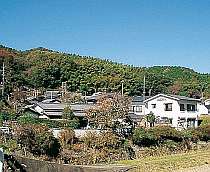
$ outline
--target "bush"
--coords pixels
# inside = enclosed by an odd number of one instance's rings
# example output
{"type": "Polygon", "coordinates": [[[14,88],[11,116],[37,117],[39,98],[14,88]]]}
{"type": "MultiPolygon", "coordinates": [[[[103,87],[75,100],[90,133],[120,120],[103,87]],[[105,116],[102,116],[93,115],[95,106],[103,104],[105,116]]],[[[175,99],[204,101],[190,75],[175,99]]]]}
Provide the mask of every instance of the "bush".
{"type": "Polygon", "coordinates": [[[197,129],[189,129],[184,131],[183,132],[183,136],[185,140],[187,140],[197,143],[202,137],[202,132],[197,129]]]}
{"type": "Polygon", "coordinates": [[[4,121],[14,120],[15,118],[15,114],[12,112],[0,112],[0,125],[1,127],[4,121]]]}
{"type": "Polygon", "coordinates": [[[208,115],[201,115],[200,119],[202,120],[201,125],[201,126],[210,125],[210,116],[208,115]]]}
{"type": "Polygon", "coordinates": [[[210,139],[210,125],[202,125],[204,126],[200,126],[195,130],[199,133],[199,137],[201,138],[198,138],[202,141],[209,141],[210,139]]]}
{"type": "Polygon", "coordinates": [[[66,127],[73,128],[78,128],[80,125],[80,121],[75,118],[74,119],[63,122],[64,121],[58,121],[54,120],[44,119],[37,118],[29,114],[25,114],[22,116],[18,117],[18,123],[22,125],[23,124],[33,124],[42,125],[40,124],[48,126],[50,128],[66,127]]]}
{"type": "Polygon", "coordinates": [[[171,140],[175,142],[181,142],[183,139],[183,135],[181,131],[176,130],[176,129],[169,126],[159,126],[151,128],[147,131],[151,132],[152,131],[158,139],[160,143],[161,142],[165,140],[171,140]]]}
{"type": "Polygon", "coordinates": [[[133,135],[132,138],[134,144],[141,146],[151,146],[158,145],[166,140],[171,140],[175,142],[180,142],[183,140],[183,136],[181,132],[171,127],[167,126],[160,126],[151,128],[147,129],[141,128],[135,130],[133,135]]]}
{"type": "Polygon", "coordinates": [[[18,117],[18,119],[17,120],[19,124],[35,124],[36,122],[35,116],[34,118],[33,116],[29,114],[25,114],[22,116],[18,117]]]}
{"type": "Polygon", "coordinates": [[[51,132],[49,132],[49,128],[45,126],[37,125],[25,125],[21,127],[19,127],[15,130],[17,141],[21,146],[21,147],[26,148],[26,150],[34,155],[38,155],[38,156],[42,155],[46,155],[49,157],[57,157],[60,151],[60,145],[58,139],[55,138],[51,132]]]}
{"type": "Polygon", "coordinates": [[[61,154],[61,157],[64,162],[64,163],[79,164],[91,164],[108,162],[118,160],[125,159],[128,157],[126,152],[124,149],[122,142],[119,137],[114,134],[110,131],[104,131],[100,133],[92,132],[90,132],[86,133],[86,135],[82,137],[79,143],[74,144],[69,148],[71,149],[64,149],[61,154]]]}
{"type": "Polygon", "coordinates": [[[120,146],[121,141],[119,137],[111,132],[112,131],[104,131],[102,132],[97,134],[96,132],[89,132],[84,136],[81,139],[88,147],[96,149],[106,148],[110,149],[119,148],[120,146]]]}
{"type": "Polygon", "coordinates": [[[63,129],[59,134],[59,139],[63,148],[65,148],[72,145],[74,141],[75,137],[75,133],[73,129],[67,128],[65,129],[63,129]]]}
{"type": "Polygon", "coordinates": [[[135,130],[134,129],[134,133],[132,137],[133,143],[140,146],[149,146],[156,145],[158,143],[158,139],[155,135],[154,131],[153,130],[149,130],[149,131],[143,128],[139,128],[135,130]]]}
{"type": "Polygon", "coordinates": [[[32,150],[32,153],[36,154],[37,152],[39,156],[40,155],[47,155],[49,157],[56,157],[58,156],[60,151],[60,147],[61,147],[59,142],[58,139],[55,138],[52,134],[53,133],[47,132],[42,132],[44,133],[37,134],[35,140],[36,138],[35,146],[32,150]]]}

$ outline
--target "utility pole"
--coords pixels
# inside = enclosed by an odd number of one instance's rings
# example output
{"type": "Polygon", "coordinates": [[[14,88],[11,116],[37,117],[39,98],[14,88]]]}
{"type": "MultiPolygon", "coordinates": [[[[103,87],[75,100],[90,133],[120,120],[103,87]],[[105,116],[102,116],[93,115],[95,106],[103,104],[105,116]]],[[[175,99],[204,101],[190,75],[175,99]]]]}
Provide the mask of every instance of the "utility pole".
{"type": "Polygon", "coordinates": [[[3,148],[0,148],[0,172],[3,172],[3,167],[4,163],[3,165],[4,159],[4,155],[3,148]]]}
{"type": "Polygon", "coordinates": [[[65,93],[66,95],[67,89],[67,82],[65,81],[66,82],[62,82],[62,97],[64,97],[65,93]]]}
{"type": "Polygon", "coordinates": [[[2,73],[2,96],[4,96],[4,90],[5,76],[5,65],[3,61],[3,65],[2,68],[3,66],[2,73]]]}
{"type": "Polygon", "coordinates": [[[123,97],[124,94],[124,80],[122,80],[121,83],[122,84],[121,89],[121,93],[123,97]]]}
{"type": "Polygon", "coordinates": [[[144,81],[143,88],[143,100],[147,99],[145,98],[146,94],[146,88],[145,90],[146,84],[146,79],[144,74],[144,78],[143,81],[144,79],[143,83],[144,81]]]}

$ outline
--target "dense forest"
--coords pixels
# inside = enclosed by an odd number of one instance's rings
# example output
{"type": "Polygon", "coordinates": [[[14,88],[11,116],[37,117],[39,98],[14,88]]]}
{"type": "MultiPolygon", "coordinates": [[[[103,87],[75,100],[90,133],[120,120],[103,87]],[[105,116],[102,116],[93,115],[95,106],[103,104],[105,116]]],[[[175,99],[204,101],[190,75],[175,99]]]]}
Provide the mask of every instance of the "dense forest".
{"type": "MultiPolygon", "coordinates": [[[[50,50],[41,47],[23,51],[17,50],[0,45],[0,59],[1,71],[3,62],[5,65],[5,93],[12,92],[16,88],[25,87],[39,89],[55,89],[60,87],[62,82],[67,82],[67,90],[74,92],[80,92],[90,94],[96,91],[103,91],[112,92],[121,91],[122,81],[124,85],[124,93],[131,95],[142,95],[143,91],[143,78],[146,77],[146,95],[154,95],[159,93],[176,94],[199,98],[203,94],[206,98],[210,96],[210,74],[204,74],[198,73],[190,69],[182,67],[167,66],[141,67],[136,67],[129,65],[125,65],[97,58],[64,53],[50,50]]],[[[2,82],[2,74],[0,79],[2,82]]]]}

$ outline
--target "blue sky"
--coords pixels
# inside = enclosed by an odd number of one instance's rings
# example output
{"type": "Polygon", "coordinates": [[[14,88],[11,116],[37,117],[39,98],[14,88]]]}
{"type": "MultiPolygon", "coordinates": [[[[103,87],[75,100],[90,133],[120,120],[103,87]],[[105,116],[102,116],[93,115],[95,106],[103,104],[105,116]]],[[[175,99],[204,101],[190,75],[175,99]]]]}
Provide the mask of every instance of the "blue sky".
{"type": "Polygon", "coordinates": [[[175,65],[189,67],[197,71],[204,73],[210,73],[210,0],[111,0],[0,0],[0,43],[10,47],[23,50],[42,46],[50,49],[77,54],[109,59],[114,61],[137,66],[170,65],[175,65]]]}

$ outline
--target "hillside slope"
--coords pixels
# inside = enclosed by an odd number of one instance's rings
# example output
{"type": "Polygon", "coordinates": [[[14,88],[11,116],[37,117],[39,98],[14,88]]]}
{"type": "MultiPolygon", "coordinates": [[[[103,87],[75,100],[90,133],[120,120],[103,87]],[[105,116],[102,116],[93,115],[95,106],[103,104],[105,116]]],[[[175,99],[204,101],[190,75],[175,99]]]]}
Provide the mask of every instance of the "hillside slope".
{"type": "Polygon", "coordinates": [[[33,88],[57,88],[61,86],[61,82],[67,81],[68,90],[73,91],[87,92],[90,94],[95,91],[121,91],[121,82],[124,81],[124,92],[130,95],[142,95],[143,89],[143,76],[146,75],[146,90],[147,94],[154,95],[158,93],[168,93],[179,94],[194,97],[200,97],[202,91],[206,97],[210,96],[210,74],[201,74],[187,68],[182,67],[162,66],[156,66],[147,68],[143,67],[135,67],[112,62],[108,60],[104,60],[91,57],[86,57],[73,54],[62,53],[46,49],[47,48],[37,48],[24,51],[20,51],[6,47],[0,45],[0,63],[5,62],[6,70],[7,92],[11,91],[13,87],[27,86],[33,88]]]}

